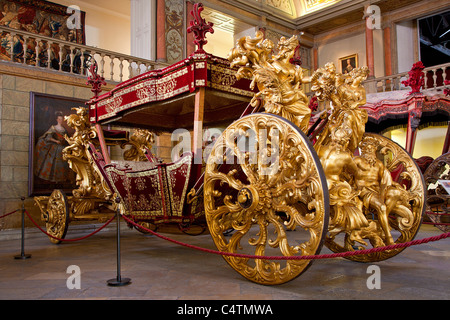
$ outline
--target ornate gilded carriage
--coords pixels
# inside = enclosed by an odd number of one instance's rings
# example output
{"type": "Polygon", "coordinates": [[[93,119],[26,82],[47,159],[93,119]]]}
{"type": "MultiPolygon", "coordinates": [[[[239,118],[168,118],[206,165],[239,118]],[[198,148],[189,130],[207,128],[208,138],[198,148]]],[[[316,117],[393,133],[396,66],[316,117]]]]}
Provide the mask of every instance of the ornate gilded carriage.
{"type": "MultiPolygon", "coordinates": [[[[414,238],[420,226],[425,206],[425,184],[420,170],[409,154],[394,142],[380,135],[366,133],[367,111],[361,108],[365,103],[365,92],[362,82],[368,75],[367,68],[356,68],[349,74],[339,74],[332,62],[317,70],[311,77],[305,77],[300,66],[291,63],[299,43],[297,37],[281,38],[276,46],[258,32],[255,38],[242,38],[230,53],[227,61],[207,54],[200,48],[189,58],[165,69],[149,72],[121,84],[107,94],[94,97],[89,103],[89,114],[81,107],[69,121],[78,129],[65,153],[66,158],[77,173],[79,189],[75,191],[72,199],[73,213],[80,205],[93,207],[118,195],[122,214],[145,227],[159,223],[190,223],[204,219],[215,244],[229,264],[248,280],[263,284],[280,284],[296,278],[310,266],[312,260],[290,258],[318,254],[324,244],[334,252],[346,252],[408,242],[414,238]],[[138,163],[115,163],[110,160],[107,150],[107,133],[100,125],[111,122],[158,130],[174,129],[180,126],[192,127],[193,133],[193,150],[171,163],[161,163],[151,154],[152,134],[147,130],[138,131],[137,137],[125,139],[134,146],[131,152],[138,163]],[[209,125],[236,119],[222,133],[212,146],[206,165],[202,160],[201,136],[203,124],[209,125]],[[330,107],[320,115],[311,118],[310,100],[301,89],[302,83],[310,83],[317,99],[329,102],[330,107]],[[194,124],[186,120],[194,116],[194,124]]],[[[67,217],[57,218],[58,195],[52,195],[41,211],[52,229],[67,217]]],[[[401,252],[404,247],[347,257],[353,261],[371,262],[387,259],[401,252]]]]}

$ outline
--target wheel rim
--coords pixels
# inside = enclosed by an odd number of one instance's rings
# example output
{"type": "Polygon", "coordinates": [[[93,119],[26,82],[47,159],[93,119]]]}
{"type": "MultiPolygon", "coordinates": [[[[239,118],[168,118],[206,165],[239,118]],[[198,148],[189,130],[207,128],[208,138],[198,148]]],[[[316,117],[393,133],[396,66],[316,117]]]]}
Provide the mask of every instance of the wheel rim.
{"type": "MultiPolygon", "coordinates": [[[[384,158],[385,166],[388,171],[392,173],[395,171],[400,180],[398,182],[403,185],[406,190],[405,196],[409,198],[409,207],[407,207],[412,214],[412,218],[403,218],[398,211],[391,212],[388,219],[394,244],[404,243],[413,240],[417,233],[420,227],[425,209],[425,185],[423,177],[419,168],[408,152],[396,143],[389,139],[377,134],[365,133],[363,139],[367,137],[375,139],[379,144],[377,152],[378,158],[384,158]]],[[[370,229],[361,233],[364,240],[368,239],[367,246],[363,246],[359,243],[352,242],[348,233],[342,234],[338,237],[328,234],[325,243],[328,248],[334,252],[338,253],[385,246],[387,244],[383,242],[385,238],[384,234],[380,227],[379,219],[374,211],[364,208],[366,218],[369,223],[370,229]],[[378,240],[373,237],[374,234],[378,235],[378,240]]],[[[385,260],[398,254],[406,248],[404,247],[391,250],[387,250],[363,255],[357,255],[347,256],[346,258],[353,261],[364,262],[375,262],[385,260]]],[[[330,229],[334,228],[331,222],[330,229]]],[[[331,218],[333,221],[333,213],[331,218]]]]}
{"type": "Polygon", "coordinates": [[[55,189],[50,196],[48,201],[47,210],[47,217],[43,217],[46,223],[46,231],[50,236],[50,241],[53,243],[58,244],[62,241],[59,239],[64,239],[67,232],[69,221],[69,210],[68,201],[66,196],[62,190],[55,189]]]}
{"type": "Polygon", "coordinates": [[[426,212],[428,217],[436,227],[445,233],[450,232],[450,226],[448,223],[448,217],[450,200],[447,192],[439,182],[438,184],[438,180],[450,180],[450,173],[448,169],[450,165],[450,153],[447,153],[440,156],[434,160],[424,173],[424,177],[427,189],[427,193],[426,212]]]}
{"type": "MultiPolygon", "coordinates": [[[[317,155],[308,140],[300,130],[287,120],[277,116],[266,114],[254,114],[238,120],[228,127],[214,145],[206,166],[204,190],[205,215],[212,238],[220,251],[228,253],[263,256],[288,256],[312,255],[320,252],[328,225],[328,193],[325,177],[321,169],[317,155]],[[235,229],[231,236],[227,236],[228,229],[235,229]]],[[[263,284],[280,284],[294,279],[308,268],[312,260],[290,260],[286,261],[259,259],[250,259],[246,257],[233,257],[224,255],[224,259],[239,273],[249,280],[263,284]]]]}
{"type": "Polygon", "coordinates": [[[159,227],[155,224],[151,222],[141,221],[137,222],[136,221],[136,225],[134,225],[134,228],[138,231],[144,234],[151,234],[150,230],[151,231],[156,232],[158,228],[159,227]]]}

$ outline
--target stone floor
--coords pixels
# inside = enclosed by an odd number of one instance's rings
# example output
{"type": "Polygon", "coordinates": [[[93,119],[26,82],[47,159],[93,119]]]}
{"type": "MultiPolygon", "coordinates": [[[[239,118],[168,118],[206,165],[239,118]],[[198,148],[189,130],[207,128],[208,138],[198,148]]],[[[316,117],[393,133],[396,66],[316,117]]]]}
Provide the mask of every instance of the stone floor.
{"type": "MultiPolygon", "coordinates": [[[[376,263],[381,273],[381,288],[369,290],[367,285],[369,265],[349,261],[342,258],[315,261],[307,271],[299,277],[285,284],[276,286],[265,286],[252,283],[238,274],[219,256],[184,247],[153,236],[145,235],[127,227],[121,228],[121,277],[131,279],[131,284],[121,287],[111,287],[106,284],[107,280],[116,278],[117,272],[115,221],[109,227],[86,239],[74,242],[65,242],[59,245],[52,244],[44,234],[25,240],[25,253],[33,256],[28,260],[17,260],[13,257],[20,253],[20,239],[0,240],[0,299],[7,300],[108,299],[201,300],[351,300],[409,299],[450,300],[450,239],[446,239],[407,248],[400,254],[386,261],[376,263]],[[70,265],[76,265],[81,269],[80,289],[68,289],[67,282],[71,274],[66,272],[70,265]]],[[[205,248],[214,249],[214,245],[209,234],[193,236],[172,232],[163,234],[176,240],[205,248]]],[[[441,230],[429,225],[423,225],[415,239],[420,239],[441,234],[441,230]]],[[[73,238],[69,228],[67,238],[73,238]]],[[[325,247],[321,253],[331,253],[325,247]]]]}

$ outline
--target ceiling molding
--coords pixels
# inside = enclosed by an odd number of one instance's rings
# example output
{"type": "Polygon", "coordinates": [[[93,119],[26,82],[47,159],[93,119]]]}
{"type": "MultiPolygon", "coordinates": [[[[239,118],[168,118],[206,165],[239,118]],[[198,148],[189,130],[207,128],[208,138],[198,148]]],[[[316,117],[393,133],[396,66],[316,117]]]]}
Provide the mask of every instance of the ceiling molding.
{"type": "MultiPolygon", "coordinates": [[[[335,18],[339,17],[354,11],[361,10],[361,19],[364,14],[364,8],[368,0],[343,0],[330,6],[324,8],[320,10],[309,13],[295,19],[294,22],[298,28],[306,28],[313,25],[335,18]]],[[[376,1],[372,1],[373,3],[378,2],[376,1]]]]}
{"type": "Polygon", "coordinates": [[[279,13],[274,10],[270,7],[266,6],[262,6],[259,2],[255,1],[250,2],[241,0],[227,0],[227,5],[231,6],[242,11],[249,13],[260,18],[258,19],[250,19],[246,16],[238,12],[240,11],[231,10],[224,7],[221,1],[211,1],[205,0],[201,2],[206,6],[229,15],[246,20],[247,20],[247,23],[253,24],[257,26],[260,25],[263,20],[261,17],[265,17],[265,20],[272,21],[272,22],[293,30],[297,29],[292,17],[289,18],[281,14],[281,10],[279,13]]]}
{"type": "MultiPolygon", "coordinates": [[[[298,18],[287,14],[270,6],[266,5],[261,1],[237,0],[227,0],[225,7],[222,1],[214,0],[205,0],[201,2],[206,6],[218,11],[245,21],[249,24],[264,27],[270,24],[275,24],[294,31],[301,31],[313,35],[318,33],[325,32],[324,27],[331,28],[339,27],[345,24],[354,23],[363,17],[364,13],[364,6],[367,5],[367,0],[342,0],[320,10],[309,13],[298,18]],[[342,18],[341,21],[336,21],[332,25],[328,25],[331,20],[349,15],[350,18],[346,19],[342,18]],[[243,13],[248,13],[259,18],[251,19],[243,13]]],[[[372,4],[385,0],[372,0],[372,4]]]]}
{"type": "Polygon", "coordinates": [[[438,7],[445,5],[442,0],[433,0],[429,1],[421,0],[342,0],[316,11],[308,13],[296,18],[265,4],[265,0],[227,0],[226,2],[218,0],[205,0],[202,1],[205,6],[241,20],[251,25],[262,27],[268,27],[282,33],[291,32],[295,33],[301,31],[309,35],[314,36],[329,32],[347,26],[363,23],[363,19],[365,12],[365,8],[369,5],[376,5],[380,7],[382,16],[385,16],[389,21],[392,16],[391,13],[396,13],[403,18],[406,12],[414,11],[421,12],[425,9],[430,10],[430,5],[436,3],[441,3],[438,7]],[[281,29],[286,27],[286,31],[281,29]]]}

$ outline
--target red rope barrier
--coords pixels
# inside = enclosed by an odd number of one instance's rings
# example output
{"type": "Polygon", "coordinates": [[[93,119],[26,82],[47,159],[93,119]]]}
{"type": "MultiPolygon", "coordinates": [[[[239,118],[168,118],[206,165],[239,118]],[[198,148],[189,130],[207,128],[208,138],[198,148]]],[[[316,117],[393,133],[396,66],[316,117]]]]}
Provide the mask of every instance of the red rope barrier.
{"type": "Polygon", "coordinates": [[[115,219],[115,215],[109,220],[101,227],[90,234],[87,235],[76,239],[61,239],[49,234],[44,230],[35,222],[27,211],[25,211],[28,217],[35,226],[45,234],[50,237],[59,241],[71,242],[78,241],[85,239],[97,233],[107,226],[109,224],[115,219]]]}
{"type": "Polygon", "coordinates": [[[17,209],[13,211],[4,215],[0,216],[0,219],[4,218],[12,214],[17,212],[19,210],[17,209]]]}
{"type": "Polygon", "coordinates": [[[184,243],[178,241],[161,235],[136,223],[123,215],[122,216],[125,220],[133,225],[137,226],[146,231],[160,238],[182,246],[213,254],[236,257],[252,259],[273,260],[305,260],[326,259],[349,256],[370,254],[371,253],[402,248],[434,241],[436,241],[450,237],[450,233],[445,233],[438,236],[392,245],[363,250],[344,252],[340,253],[317,255],[293,256],[262,256],[231,253],[223,252],[202,248],[197,246],[184,243]]]}
{"type": "MultiPolygon", "coordinates": [[[[326,259],[358,255],[363,255],[377,252],[390,250],[412,246],[440,240],[450,237],[450,233],[445,233],[441,235],[403,243],[369,249],[330,254],[297,256],[262,256],[230,253],[207,249],[177,241],[159,234],[136,223],[122,214],[123,219],[131,224],[145,231],[162,239],[179,245],[209,253],[228,256],[253,259],[274,260],[305,260],[326,259]]],[[[41,231],[48,236],[59,241],[73,242],[85,239],[99,232],[112,222],[115,218],[115,215],[101,227],[88,235],[75,239],[61,239],[49,234],[38,225],[26,210],[24,211],[32,223],[41,231]]],[[[16,210],[0,217],[1,219],[18,211],[16,210]]]]}

